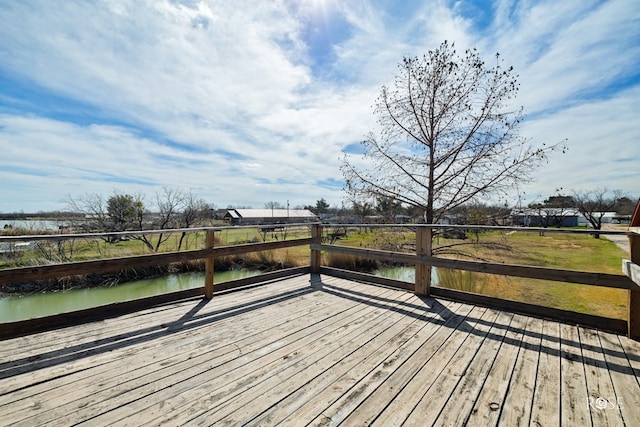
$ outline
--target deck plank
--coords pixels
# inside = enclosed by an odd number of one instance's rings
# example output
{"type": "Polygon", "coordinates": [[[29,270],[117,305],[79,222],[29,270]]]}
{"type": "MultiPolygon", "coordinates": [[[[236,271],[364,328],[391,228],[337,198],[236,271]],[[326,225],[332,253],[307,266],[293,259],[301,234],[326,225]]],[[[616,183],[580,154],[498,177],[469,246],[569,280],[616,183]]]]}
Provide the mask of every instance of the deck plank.
{"type": "Polygon", "coordinates": [[[624,424],[618,403],[615,396],[615,392],[612,380],[605,360],[597,330],[593,330],[580,328],[579,332],[582,345],[582,351],[585,367],[585,376],[587,387],[587,405],[591,415],[591,419],[594,426],[623,426],[624,424]]]}
{"type": "Polygon", "coordinates": [[[528,319],[522,343],[514,368],[513,375],[509,383],[509,388],[507,396],[500,415],[499,424],[510,426],[528,426],[530,422],[532,410],[540,352],[542,328],[543,323],[541,319],[529,318],[528,319]]]}
{"type": "Polygon", "coordinates": [[[300,424],[313,418],[312,414],[317,414],[329,406],[339,393],[343,393],[358,379],[370,374],[379,366],[390,363],[389,360],[399,347],[405,349],[411,345],[419,342],[418,337],[422,334],[429,323],[424,321],[436,317],[446,306],[430,306],[418,298],[412,297],[407,303],[395,305],[403,316],[380,335],[375,335],[369,332],[372,337],[366,344],[359,347],[338,363],[324,370],[317,376],[308,380],[299,388],[285,397],[276,405],[263,412],[259,417],[252,419],[251,423],[263,425],[273,425],[277,423],[292,424],[300,424]],[[380,364],[380,360],[387,361],[380,364]]]}
{"type": "MultiPolygon", "coordinates": [[[[403,425],[412,426],[432,425],[446,404],[453,389],[465,374],[471,360],[480,347],[499,315],[497,311],[490,309],[484,311],[481,316],[475,318],[473,323],[469,322],[463,324],[464,328],[460,328],[461,332],[468,332],[465,338],[446,362],[444,370],[436,365],[436,369],[423,370],[423,377],[417,377],[418,381],[428,381],[424,390],[416,396],[417,402],[412,410],[398,418],[407,417],[403,425]],[[424,378],[425,374],[432,378],[424,378]]],[[[443,347],[444,355],[448,354],[449,350],[443,347]]],[[[432,363],[436,363],[437,359],[433,359],[432,363]]],[[[381,421],[385,420],[384,416],[381,421]]]]}
{"type": "MultiPolygon", "coordinates": [[[[407,362],[411,358],[429,351],[424,344],[431,340],[438,340],[437,335],[443,335],[450,331],[450,326],[459,322],[468,311],[467,307],[458,303],[453,303],[438,309],[438,314],[433,321],[424,327],[409,341],[400,346],[371,369],[365,372],[361,371],[359,376],[351,375],[340,378],[336,385],[337,389],[331,389],[332,393],[323,395],[320,402],[323,406],[315,414],[315,419],[312,424],[320,425],[328,421],[333,425],[337,424],[343,421],[369,397],[374,403],[379,401],[380,389],[390,381],[398,381],[407,375],[407,362]],[[392,380],[392,376],[397,377],[392,380]]],[[[295,418],[291,417],[287,425],[295,425],[295,418]]],[[[375,407],[376,412],[383,409],[384,405],[380,407],[375,407]]],[[[306,414],[302,410],[300,414],[306,414]]]]}
{"type": "Polygon", "coordinates": [[[506,397],[512,380],[517,359],[521,348],[527,322],[527,318],[516,314],[512,320],[506,335],[490,370],[483,384],[469,417],[465,422],[470,425],[496,425],[504,408],[510,409],[505,404],[506,397]]]}
{"type": "MultiPolygon", "coordinates": [[[[165,335],[167,327],[174,327],[182,321],[196,322],[210,315],[210,309],[228,314],[241,310],[243,305],[256,300],[246,296],[239,295],[231,298],[221,307],[215,309],[216,303],[203,305],[202,300],[185,305],[180,303],[171,309],[160,307],[159,312],[149,311],[146,315],[134,316],[125,316],[107,321],[96,322],[96,334],[88,324],[76,326],[85,334],[83,339],[74,338],[71,342],[67,337],[67,331],[75,337],[75,328],[69,328],[37,334],[38,338],[32,351],[25,353],[20,345],[13,347],[16,343],[21,344],[24,340],[20,338],[3,342],[6,347],[12,349],[0,365],[0,378],[13,377],[7,384],[13,387],[14,382],[20,381],[19,375],[22,371],[28,374],[27,383],[37,383],[43,379],[37,375],[48,377],[67,374],[71,366],[67,361],[78,364],[78,369],[83,369],[81,356],[88,356],[94,354],[104,354],[107,350],[124,347],[142,340],[150,345],[157,345],[156,340],[150,340],[149,337],[165,335]],[[46,371],[45,376],[38,368],[48,366],[53,364],[64,365],[64,369],[46,371]],[[186,307],[196,310],[201,307],[195,315],[186,307]]],[[[303,292],[300,282],[292,280],[291,297],[303,292]]],[[[270,298],[264,303],[275,304],[276,300],[270,298]]],[[[100,363],[100,358],[92,359],[93,363],[100,363]]],[[[266,293],[265,297],[272,294],[266,293]]]]}
{"type": "MultiPolygon", "coordinates": [[[[298,366],[290,372],[280,372],[267,380],[252,388],[250,393],[245,392],[225,406],[225,410],[216,415],[209,413],[202,414],[199,418],[194,421],[196,425],[205,425],[211,422],[222,421],[226,423],[243,424],[250,422],[255,417],[255,413],[261,413],[267,411],[274,403],[261,401],[259,397],[268,394],[274,394],[278,396],[287,396],[314,381],[328,369],[337,367],[340,363],[352,365],[351,360],[361,354],[369,354],[395,338],[401,340],[408,340],[408,335],[397,336],[400,331],[405,329],[414,320],[405,313],[400,313],[387,310],[387,314],[381,317],[379,322],[368,322],[350,341],[343,342],[334,349],[330,348],[323,349],[322,354],[316,354],[311,362],[305,366],[298,366]],[[370,330],[382,331],[373,335],[370,330]]],[[[393,310],[395,304],[391,303],[387,306],[393,310]]],[[[305,421],[298,417],[298,423],[305,421]]]]}
{"type": "Polygon", "coordinates": [[[461,304],[456,307],[455,311],[451,310],[441,315],[443,322],[434,325],[429,334],[425,334],[422,338],[419,347],[412,352],[407,351],[403,354],[399,354],[397,358],[389,360],[383,365],[380,375],[366,382],[357,384],[338,402],[325,410],[320,416],[313,421],[311,425],[320,425],[329,419],[332,425],[342,423],[346,425],[366,425],[372,423],[378,415],[397,394],[411,379],[420,368],[420,364],[415,362],[430,359],[455,331],[474,307],[461,304]]]}
{"type": "MultiPolygon", "coordinates": [[[[456,303],[448,303],[443,305],[437,304],[430,304],[431,309],[424,323],[418,331],[414,333],[411,339],[401,341],[397,346],[384,349],[374,354],[380,357],[368,357],[366,363],[360,364],[354,369],[336,378],[330,389],[327,389],[315,399],[305,404],[285,419],[284,425],[295,425],[302,421],[312,420],[320,415],[322,419],[327,419],[327,414],[338,408],[352,407],[359,402],[358,397],[367,395],[367,389],[374,389],[386,379],[393,371],[393,367],[400,365],[403,361],[416,351],[438,328],[441,322],[433,321],[442,318],[442,312],[446,310],[454,312],[463,305],[456,303]]],[[[350,409],[345,409],[346,413],[350,409]]]]}
{"type": "Polygon", "coordinates": [[[489,373],[506,335],[513,317],[513,313],[501,312],[476,353],[466,368],[462,376],[450,395],[446,404],[433,425],[438,426],[464,425],[469,417],[474,404],[489,373]]]}
{"type": "Polygon", "coordinates": [[[560,325],[556,322],[545,320],[542,327],[541,347],[539,357],[538,370],[533,402],[532,407],[531,424],[542,426],[560,426],[560,395],[561,391],[560,378],[560,325]]]}
{"type": "MultiPolygon", "coordinates": [[[[322,335],[315,335],[311,340],[293,342],[281,351],[271,353],[260,366],[246,374],[241,383],[232,380],[222,387],[213,387],[209,384],[203,384],[193,389],[193,396],[207,396],[215,402],[211,407],[202,407],[195,410],[183,411],[170,419],[152,420],[154,424],[170,421],[172,425],[209,425],[221,419],[243,418],[249,416],[241,414],[243,409],[250,409],[253,415],[267,409],[272,403],[272,399],[264,399],[264,396],[276,396],[285,395],[298,384],[304,384],[311,377],[318,374],[324,369],[341,359],[350,347],[357,344],[368,327],[374,328],[391,321],[389,311],[381,308],[369,307],[355,311],[351,317],[336,323],[335,329],[323,328],[322,335]]],[[[163,415],[159,410],[158,415],[163,415]]]]}
{"type": "Polygon", "coordinates": [[[3,341],[0,369],[0,425],[199,425],[222,424],[265,425],[465,425],[640,425],[640,344],[614,334],[444,299],[420,298],[409,292],[325,276],[287,278],[267,285],[221,295],[208,302],[198,299],[176,302],[100,321],[3,341]],[[590,405],[590,397],[595,405],[599,397],[608,400],[606,411],[590,405]]]}
{"type": "Polygon", "coordinates": [[[639,383],[634,374],[629,358],[637,358],[639,353],[628,353],[624,348],[621,342],[621,338],[626,341],[626,338],[609,333],[599,331],[599,337],[605,360],[613,385],[615,395],[604,397],[612,400],[615,406],[619,409],[626,424],[631,426],[640,425],[640,394],[638,390],[639,383]]]}
{"type": "MultiPolygon", "coordinates": [[[[185,347],[163,345],[160,339],[158,345],[163,351],[159,355],[157,349],[143,347],[136,349],[129,349],[111,353],[114,358],[113,363],[105,364],[88,371],[84,370],[69,375],[53,384],[49,382],[35,386],[30,400],[36,400],[43,411],[52,407],[64,413],[68,406],[64,401],[74,401],[68,397],[70,394],[90,396],[93,401],[105,395],[107,390],[123,390],[158,378],[153,377],[154,373],[171,368],[175,372],[181,371],[194,365],[220,357],[235,358],[239,349],[247,352],[254,348],[264,348],[266,340],[257,330],[269,317],[276,318],[275,312],[283,307],[277,306],[252,320],[249,312],[243,317],[227,319],[226,323],[233,322],[239,327],[230,326],[203,344],[201,337],[195,343],[185,339],[185,347]],[[127,372],[117,374],[117,365],[127,359],[127,372]],[[132,380],[140,380],[134,384],[132,380]]],[[[327,316],[337,312],[338,306],[323,304],[309,308],[303,305],[289,316],[277,318],[274,329],[283,333],[290,329],[290,322],[302,317],[315,314],[327,316]]],[[[21,408],[14,402],[7,410],[6,414],[21,408]]],[[[19,396],[29,392],[21,389],[15,396],[19,396]]],[[[22,406],[33,404],[27,400],[22,406]]]]}
{"type": "Polygon", "coordinates": [[[460,323],[442,346],[427,360],[417,360],[413,358],[405,363],[415,363],[418,369],[415,374],[375,419],[376,425],[401,425],[417,404],[419,400],[435,381],[437,377],[436,373],[442,372],[446,367],[456,352],[463,346],[466,350],[465,341],[473,331],[475,326],[485,313],[486,309],[479,307],[474,307],[464,320],[460,323]]]}
{"type": "MultiPolygon", "coordinates": [[[[51,365],[50,369],[42,368],[22,375],[17,373],[5,381],[8,390],[20,390],[10,394],[6,393],[0,396],[0,407],[20,398],[21,394],[30,393],[19,389],[29,384],[38,384],[30,390],[44,391],[56,387],[56,394],[60,394],[59,386],[73,384],[85,376],[90,374],[95,376],[102,374],[113,378],[114,365],[121,363],[121,358],[134,359],[134,364],[128,367],[135,369],[139,365],[145,365],[151,359],[159,361],[165,356],[178,356],[182,353],[187,353],[202,346],[202,341],[199,335],[200,327],[189,330],[184,330],[184,334],[167,334],[166,330],[172,327],[162,327],[164,332],[152,341],[145,341],[127,346],[121,345],[109,351],[100,353],[90,357],[76,358],[67,363],[59,360],[49,361],[51,365]],[[55,385],[49,381],[39,382],[48,378],[57,378],[55,385]],[[92,369],[87,373],[88,367],[92,369]],[[162,352],[157,351],[161,348],[162,352]]],[[[206,318],[206,322],[202,321],[202,327],[206,327],[207,323],[217,314],[227,316],[229,322],[241,321],[248,322],[246,326],[251,327],[251,322],[260,322],[267,314],[255,316],[250,312],[233,317],[228,311],[210,311],[206,318]]],[[[220,335],[215,337],[222,340],[235,336],[238,332],[232,329],[220,335]]],[[[273,307],[281,309],[294,301],[283,301],[273,307]]],[[[299,314],[293,310],[292,315],[304,315],[304,307],[298,307],[298,312],[303,311],[299,314]]],[[[100,378],[93,377],[92,382],[101,382],[100,378]]],[[[300,306],[300,300],[294,302],[300,306]]],[[[305,298],[300,296],[301,301],[305,298]]],[[[66,356],[71,359],[71,355],[66,356]]]]}
{"type": "MultiPolygon", "coordinates": [[[[45,414],[33,420],[39,422],[55,420],[62,424],[89,420],[96,412],[105,414],[96,418],[96,423],[105,417],[111,422],[121,415],[125,416],[136,412],[141,408],[161,402],[160,406],[164,407],[164,400],[183,390],[190,390],[196,384],[213,380],[218,382],[220,378],[211,378],[207,375],[210,369],[223,366],[222,374],[232,378],[234,374],[225,373],[225,370],[239,370],[252,361],[252,352],[262,357],[267,350],[276,350],[280,352],[269,354],[271,358],[277,359],[278,355],[288,351],[282,342],[278,342],[279,336],[263,333],[272,327],[272,323],[263,322],[258,331],[254,333],[248,342],[235,343],[213,353],[204,347],[198,355],[193,355],[179,364],[167,367],[171,369],[155,369],[136,376],[91,394],[87,394],[82,398],[71,401],[81,408],[69,414],[69,403],[60,402],[55,395],[50,402],[51,411],[47,414],[48,418],[42,418],[45,414]],[[111,411],[106,410],[110,408],[117,408],[111,411]]],[[[293,319],[305,322],[293,339],[300,337],[307,340],[314,340],[318,339],[314,332],[322,332],[327,326],[341,329],[343,322],[357,315],[353,309],[337,313],[334,306],[325,319],[327,324],[306,316],[293,319]]],[[[277,319],[278,307],[268,307],[264,309],[272,319],[277,319]]],[[[287,324],[283,331],[284,335],[290,330],[298,330],[287,324]]],[[[213,329],[218,325],[212,324],[213,329]]]]}
{"type": "Polygon", "coordinates": [[[584,363],[578,327],[561,323],[560,327],[561,345],[560,349],[561,353],[561,424],[564,425],[588,426],[592,425],[588,402],[588,398],[584,363]]]}

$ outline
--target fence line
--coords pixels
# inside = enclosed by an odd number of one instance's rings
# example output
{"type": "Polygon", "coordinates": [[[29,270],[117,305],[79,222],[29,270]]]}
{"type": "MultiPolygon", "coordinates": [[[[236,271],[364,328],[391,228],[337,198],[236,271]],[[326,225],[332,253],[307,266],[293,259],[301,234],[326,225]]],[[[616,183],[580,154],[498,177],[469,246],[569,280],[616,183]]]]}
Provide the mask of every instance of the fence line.
{"type": "MultiPolygon", "coordinates": [[[[310,247],[310,266],[291,270],[292,274],[304,272],[346,275],[350,277],[367,277],[356,273],[341,273],[337,270],[321,266],[321,253],[326,252],[342,253],[360,257],[415,265],[416,275],[413,291],[420,296],[441,296],[487,304],[492,301],[503,307],[511,307],[515,310],[529,310],[528,305],[486,296],[430,287],[431,268],[438,267],[493,274],[582,284],[628,290],[629,294],[628,317],[624,325],[630,338],[640,339],[640,284],[638,278],[640,259],[640,230],[635,227],[627,231],[599,230],[585,230],[513,227],[428,225],[348,224],[327,225],[303,223],[299,224],[282,224],[283,227],[311,227],[311,237],[278,241],[214,247],[215,232],[240,228],[255,229],[261,226],[221,227],[208,227],[188,229],[173,229],[108,233],[23,236],[0,236],[0,242],[43,240],[59,241],[64,239],[91,238],[95,239],[148,234],[196,232],[205,232],[204,247],[196,250],[162,253],[29,267],[22,267],[0,270],[0,286],[7,284],[101,272],[111,272],[126,269],[205,259],[205,284],[194,293],[212,299],[216,288],[213,284],[213,260],[218,257],[300,246],[310,247]],[[462,260],[433,256],[431,243],[435,231],[450,228],[473,230],[486,230],[591,234],[613,234],[630,236],[631,260],[623,263],[624,275],[609,274],[541,267],[462,260]],[[323,228],[408,228],[415,231],[416,252],[412,254],[399,252],[322,244],[323,228]]],[[[592,316],[594,320],[607,328],[619,330],[623,324],[616,320],[592,316]]],[[[531,311],[535,314],[546,313],[553,316],[561,315],[562,310],[545,308],[531,311]]],[[[264,280],[264,276],[256,276],[250,279],[245,279],[237,286],[244,286],[264,280]]],[[[567,318],[584,320],[586,315],[577,317],[567,314],[567,318]]],[[[224,286],[217,285],[218,290],[232,288],[236,285],[224,286]]],[[[401,288],[406,289],[412,287],[406,284],[396,284],[401,288]]],[[[387,280],[385,284],[393,286],[393,281],[387,280]]],[[[270,277],[281,278],[282,274],[270,277]]]]}

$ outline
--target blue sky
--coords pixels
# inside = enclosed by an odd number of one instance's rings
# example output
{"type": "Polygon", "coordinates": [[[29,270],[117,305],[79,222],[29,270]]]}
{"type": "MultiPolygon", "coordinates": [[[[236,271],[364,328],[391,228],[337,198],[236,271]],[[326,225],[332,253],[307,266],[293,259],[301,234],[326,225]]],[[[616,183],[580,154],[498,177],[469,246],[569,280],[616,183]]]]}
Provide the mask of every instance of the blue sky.
{"type": "MultiPolygon", "coordinates": [[[[340,162],[343,150],[351,153],[368,132],[377,129],[372,107],[382,85],[391,83],[403,55],[421,55],[446,40],[453,41],[459,51],[475,46],[488,61],[496,52],[519,73],[521,88],[515,107],[523,106],[528,117],[520,132],[535,145],[555,143],[567,138],[568,154],[551,156],[550,163],[538,172],[536,183],[519,188],[528,201],[546,198],[561,186],[566,192],[608,187],[640,197],[640,1],[510,1],[288,0],[284,1],[146,0],[72,1],[27,0],[0,2],[0,212],[66,209],[68,198],[91,193],[110,195],[115,191],[153,195],[167,185],[191,192],[220,207],[235,205],[261,207],[270,200],[293,206],[311,204],[322,197],[337,206],[344,200],[340,162]]],[[[516,204],[516,190],[508,202],[516,204]]]]}

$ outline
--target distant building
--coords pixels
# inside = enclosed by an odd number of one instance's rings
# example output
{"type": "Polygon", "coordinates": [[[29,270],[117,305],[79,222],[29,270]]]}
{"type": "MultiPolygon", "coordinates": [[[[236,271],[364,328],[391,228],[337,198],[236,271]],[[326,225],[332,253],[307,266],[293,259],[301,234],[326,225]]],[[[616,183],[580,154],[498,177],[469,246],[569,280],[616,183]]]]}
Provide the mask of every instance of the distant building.
{"type": "Polygon", "coordinates": [[[583,223],[584,218],[577,209],[546,208],[538,209],[522,208],[524,209],[515,209],[511,211],[512,224],[516,226],[535,227],[576,227],[583,223]]]}
{"type": "Polygon", "coordinates": [[[224,216],[224,220],[231,225],[250,225],[273,224],[300,223],[319,221],[319,218],[311,211],[304,209],[228,209],[224,216]]]}

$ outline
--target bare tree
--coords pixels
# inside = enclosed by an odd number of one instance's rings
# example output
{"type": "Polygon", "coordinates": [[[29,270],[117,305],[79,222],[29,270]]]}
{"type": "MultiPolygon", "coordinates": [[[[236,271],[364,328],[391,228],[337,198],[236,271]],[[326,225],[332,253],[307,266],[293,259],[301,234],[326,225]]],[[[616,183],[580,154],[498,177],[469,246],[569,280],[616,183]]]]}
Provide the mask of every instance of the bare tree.
{"type": "MultiPolygon", "coordinates": [[[[573,192],[573,198],[576,203],[576,207],[589,223],[594,230],[601,230],[602,226],[602,222],[606,212],[614,211],[618,202],[623,196],[622,190],[616,190],[610,191],[604,188],[594,190],[578,192],[573,192]]],[[[593,236],[599,239],[599,234],[597,233],[593,236]]]]}
{"type": "MultiPolygon", "coordinates": [[[[155,220],[153,224],[154,228],[162,230],[177,227],[180,208],[184,205],[185,194],[180,190],[169,187],[163,187],[162,193],[156,193],[157,212],[155,220]]],[[[161,244],[167,240],[171,236],[161,233],[158,236],[154,249],[154,253],[158,251],[161,244]]]]}
{"type": "Polygon", "coordinates": [[[424,222],[436,223],[445,212],[470,201],[492,193],[506,193],[512,190],[514,183],[530,181],[533,170],[544,162],[549,151],[560,148],[559,144],[537,147],[532,146],[516,132],[523,117],[522,109],[510,110],[508,105],[518,92],[517,76],[511,67],[504,69],[498,54],[494,67],[487,67],[475,49],[466,51],[463,57],[457,56],[453,45],[445,42],[422,58],[404,58],[392,87],[383,87],[374,109],[380,128],[379,133],[370,133],[363,142],[364,162],[346,155],[342,166],[347,192],[356,197],[380,197],[389,198],[424,211],[424,222]]]}
{"type": "MultiPolygon", "coordinates": [[[[188,228],[192,227],[200,222],[202,222],[210,217],[210,206],[207,202],[200,198],[196,197],[192,192],[184,194],[182,211],[178,219],[180,228],[188,228]]],[[[183,242],[186,236],[186,232],[182,232],[178,244],[178,250],[182,249],[183,242]]]]}
{"type": "Polygon", "coordinates": [[[282,209],[283,207],[284,206],[280,203],[276,201],[271,201],[266,203],[265,202],[264,208],[267,209],[282,209]]]}
{"type": "Polygon", "coordinates": [[[576,209],[576,203],[572,196],[562,195],[561,192],[562,188],[556,189],[556,195],[550,197],[541,202],[533,202],[528,205],[529,208],[537,212],[538,224],[543,227],[546,228],[551,226],[562,227],[566,218],[575,213],[576,209]]]}
{"type": "Polygon", "coordinates": [[[354,215],[359,218],[361,223],[364,224],[367,216],[371,215],[375,211],[373,206],[369,201],[364,201],[360,203],[354,200],[352,203],[352,210],[354,215]]]}
{"type": "Polygon", "coordinates": [[[85,194],[74,199],[70,194],[67,199],[67,203],[68,209],[75,213],[79,213],[83,215],[74,217],[73,224],[74,229],[76,229],[87,232],[104,231],[109,231],[110,223],[110,218],[107,209],[107,203],[101,195],[97,194],[85,194]]]}
{"type": "Polygon", "coordinates": [[[84,231],[93,232],[113,232],[130,230],[135,229],[144,221],[146,210],[144,204],[144,195],[140,194],[127,194],[114,191],[113,195],[106,199],[100,194],[86,194],[77,198],[69,197],[67,203],[72,212],[84,214],[84,217],[73,226],[84,231]]]}

